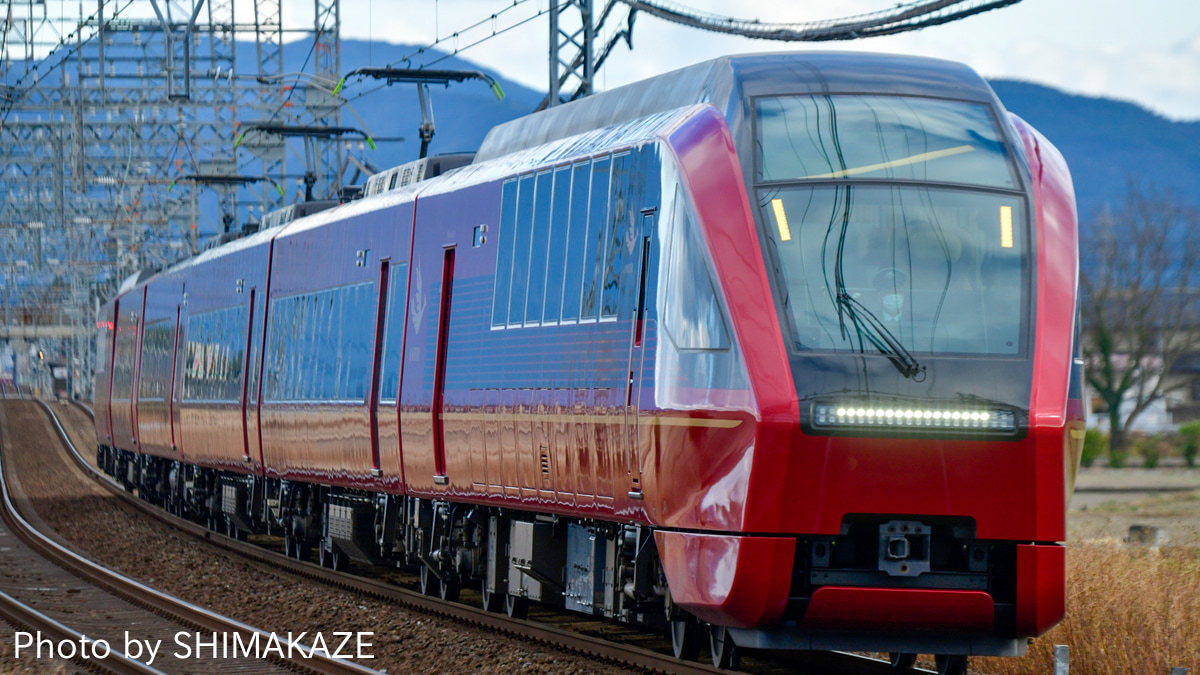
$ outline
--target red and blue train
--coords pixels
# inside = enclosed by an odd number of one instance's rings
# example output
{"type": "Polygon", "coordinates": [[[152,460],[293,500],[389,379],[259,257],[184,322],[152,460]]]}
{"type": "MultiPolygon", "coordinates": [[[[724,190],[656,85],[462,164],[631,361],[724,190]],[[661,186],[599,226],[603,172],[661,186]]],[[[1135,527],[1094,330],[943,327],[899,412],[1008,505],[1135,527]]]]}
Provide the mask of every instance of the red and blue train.
{"type": "Polygon", "coordinates": [[[678,657],[696,658],[705,640],[718,667],[730,667],[745,649],[890,651],[897,666],[919,653],[936,654],[942,672],[962,672],[968,655],[1017,655],[1065,615],[1065,515],[1083,440],[1077,308],[1077,223],[1071,178],[1062,157],[1046,139],[1002,106],[984,80],[963,65],[916,57],[816,52],[724,57],[521,118],[494,128],[476,154],[423,160],[373,177],[365,197],[342,205],[316,204],[166,269],[130,279],[102,310],[96,396],[98,458],[106,470],[147,499],[233,534],[281,533],[288,553],[342,569],[348,562],[419,566],[423,590],[453,598],[464,585],[479,588],[486,608],[520,615],[534,601],[669,631],[678,657]]]}

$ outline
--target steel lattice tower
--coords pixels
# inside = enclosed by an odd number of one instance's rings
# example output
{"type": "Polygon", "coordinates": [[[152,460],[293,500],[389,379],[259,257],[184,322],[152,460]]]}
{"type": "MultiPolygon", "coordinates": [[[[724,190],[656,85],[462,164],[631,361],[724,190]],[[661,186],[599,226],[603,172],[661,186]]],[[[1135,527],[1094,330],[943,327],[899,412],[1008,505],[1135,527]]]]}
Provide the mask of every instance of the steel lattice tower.
{"type": "Polygon", "coordinates": [[[247,122],[337,126],[342,101],[330,93],[340,74],[340,10],[338,0],[316,0],[312,22],[285,28],[280,0],[58,0],[13,0],[0,7],[0,155],[5,159],[0,182],[0,300],[4,307],[0,339],[37,341],[71,362],[79,374],[90,372],[93,355],[90,334],[98,301],[111,296],[122,279],[138,270],[163,266],[197,249],[202,235],[240,227],[268,210],[302,197],[306,169],[317,175],[317,197],[337,194],[342,156],[336,139],[321,140],[241,133],[247,122]],[[301,37],[290,45],[313,48],[303,76],[284,77],[283,44],[286,34],[301,37]]]}

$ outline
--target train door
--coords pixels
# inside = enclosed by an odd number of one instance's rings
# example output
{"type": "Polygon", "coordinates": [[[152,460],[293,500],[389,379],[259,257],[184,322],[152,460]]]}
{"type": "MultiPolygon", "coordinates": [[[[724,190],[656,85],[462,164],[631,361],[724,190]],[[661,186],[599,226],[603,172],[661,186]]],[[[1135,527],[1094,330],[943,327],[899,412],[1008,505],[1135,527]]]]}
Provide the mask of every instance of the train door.
{"type": "Polygon", "coordinates": [[[118,328],[120,313],[120,297],[114,301],[111,325],[111,335],[108,370],[107,377],[108,381],[107,392],[108,392],[106,410],[107,432],[110,445],[116,448],[116,440],[114,434],[112,413],[114,373],[116,363],[118,328]]]}
{"type": "Polygon", "coordinates": [[[259,461],[261,466],[262,455],[258,405],[261,388],[259,382],[262,373],[263,347],[262,333],[264,332],[266,292],[259,293],[256,286],[250,288],[250,300],[247,348],[245,352],[246,372],[246,384],[243,396],[244,461],[250,462],[259,461]]]}
{"type": "Polygon", "coordinates": [[[650,261],[651,237],[653,237],[656,209],[642,210],[635,249],[636,260],[633,267],[636,277],[630,281],[637,284],[635,292],[633,331],[629,362],[625,405],[626,425],[626,459],[629,476],[628,496],[635,499],[642,499],[641,470],[640,398],[647,298],[647,289],[650,261]]]}
{"type": "MultiPolygon", "coordinates": [[[[252,427],[249,418],[255,409],[248,403],[252,385],[253,361],[251,356],[254,345],[255,327],[257,318],[255,311],[256,287],[251,287],[249,293],[249,305],[243,362],[242,387],[240,399],[243,434],[243,461],[249,464],[252,460],[251,435],[252,427]]],[[[238,289],[241,293],[243,281],[239,280],[238,289]]]]}
{"type": "Polygon", "coordinates": [[[182,309],[182,305],[177,305],[174,332],[174,343],[172,349],[172,362],[170,372],[171,381],[168,390],[168,422],[170,433],[170,447],[173,452],[178,452],[180,444],[179,433],[177,397],[179,393],[177,385],[179,370],[179,353],[182,309]]]}
{"type": "Polygon", "coordinates": [[[377,477],[382,475],[380,456],[379,404],[381,383],[381,372],[386,334],[388,297],[390,288],[389,277],[391,270],[390,258],[383,258],[380,263],[377,308],[371,383],[369,397],[369,413],[372,456],[371,475],[377,477]]]}
{"type": "Polygon", "coordinates": [[[440,307],[438,319],[432,411],[435,470],[434,483],[440,485],[446,485],[449,481],[446,467],[443,416],[445,379],[448,335],[454,276],[455,248],[449,247],[444,250],[444,257],[442,275],[440,307]]]}
{"type": "Polygon", "coordinates": [[[136,452],[141,453],[141,447],[137,407],[140,388],[141,365],[142,357],[147,296],[149,286],[145,285],[143,289],[141,304],[141,309],[136,327],[134,368],[132,373],[131,382],[130,399],[132,447],[136,452]]]}

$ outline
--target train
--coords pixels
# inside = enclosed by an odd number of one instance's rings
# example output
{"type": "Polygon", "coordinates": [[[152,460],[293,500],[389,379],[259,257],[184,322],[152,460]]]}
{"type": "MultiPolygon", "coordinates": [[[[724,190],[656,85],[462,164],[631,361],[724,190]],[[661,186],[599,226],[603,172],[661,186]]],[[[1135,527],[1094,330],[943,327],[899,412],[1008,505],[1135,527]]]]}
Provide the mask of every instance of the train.
{"type": "Polygon", "coordinates": [[[985,80],[962,64],[911,56],[816,51],[722,57],[515,119],[491,129],[477,152],[426,158],[373,175],[358,200],[298,203],[264,218],[260,227],[164,269],[133,275],[99,313],[95,402],[98,463],[128,489],[171,511],[237,537],[264,532],[282,536],[286,554],[344,570],[350,562],[419,569],[421,591],[454,600],[464,586],[477,589],[485,609],[522,617],[534,601],[667,633],[676,656],[731,668],[750,650],[861,650],[888,653],[897,668],[932,653],[941,673],[964,673],[970,655],[1015,656],[1064,617],[1066,512],[1079,462],[1084,427],[1079,349],[1077,217],[1071,175],[1060,152],[1034,128],[1005,109],[985,80]]]}

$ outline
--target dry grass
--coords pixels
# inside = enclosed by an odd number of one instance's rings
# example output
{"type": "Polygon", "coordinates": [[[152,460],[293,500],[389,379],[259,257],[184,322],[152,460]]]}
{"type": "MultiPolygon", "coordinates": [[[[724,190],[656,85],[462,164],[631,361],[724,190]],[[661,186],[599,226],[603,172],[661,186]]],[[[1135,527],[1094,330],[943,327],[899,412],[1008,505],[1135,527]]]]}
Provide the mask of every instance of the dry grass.
{"type": "Polygon", "coordinates": [[[1200,549],[1180,547],[1156,549],[1127,548],[1113,541],[1070,545],[1067,557],[1068,588],[1067,619],[1032,644],[1025,659],[972,659],[972,671],[1010,675],[1046,675],[1053,672],[1053,645],[1062,643],[1071,646],[1070,671],[1073,675],[1167,675],[1172,667],[1187,667],[1190,673],[1200,673],[1200,549]]]}

